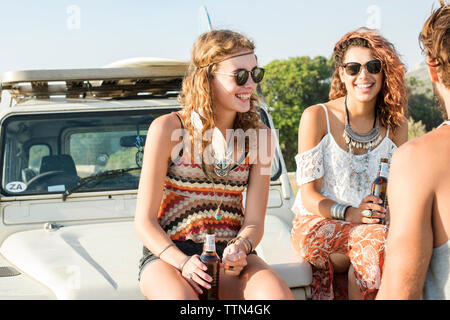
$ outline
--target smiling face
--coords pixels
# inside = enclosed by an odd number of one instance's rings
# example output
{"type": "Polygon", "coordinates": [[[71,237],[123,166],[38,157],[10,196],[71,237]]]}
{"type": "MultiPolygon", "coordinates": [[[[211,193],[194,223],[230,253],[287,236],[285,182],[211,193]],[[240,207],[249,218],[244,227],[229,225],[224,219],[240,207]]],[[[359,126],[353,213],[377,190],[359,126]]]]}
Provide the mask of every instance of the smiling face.
{"type": "Polygon", "coordinates": [[[345,84],[346,90],[348,95],[357,101],[365,103],[375,101],[376,103],[377,96],[381,89],[383,78],[382,72],[375,74],[369,73],[364,66],[367,62],[375,59],[372,54],[370,49],[362,47],[350,47],[347,51],[343,60],[343,64],[351,62],[356,62],[362,65],[358,74],[353,76],[347,74],[343,67],[338,68],[341,81],[345,84]]]}
{"type": "MultiPolygon", "coordinates": [[[[237,85],[235,77],[229,75],[214,73],[214,76],[211,82],[216,112],[230,111],[243,113],[249,111],[250,107],[250,98],[257,85],[250,76],[245,84],[241,86],[237,85]]],[[[215,71],[217,72],[234,74],[239,70],[243,69],[250,71],[257,66],[256,56],[251,52],[250,54],[240,56],[224,60],[218,64],[215,71]]],[[[241,53],[250,52],[246,49],[232,54],[235,55],[241,53]]]]}

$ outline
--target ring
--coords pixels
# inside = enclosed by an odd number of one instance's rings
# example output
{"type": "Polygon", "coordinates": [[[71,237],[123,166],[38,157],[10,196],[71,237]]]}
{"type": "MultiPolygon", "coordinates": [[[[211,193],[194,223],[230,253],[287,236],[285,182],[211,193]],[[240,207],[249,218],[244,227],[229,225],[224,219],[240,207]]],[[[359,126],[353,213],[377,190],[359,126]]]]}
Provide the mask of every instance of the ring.
{"type": "Polygon", "coordinates": [[[234,270],[234,266],[232,265],[226,264],[226,269],[229,270],[234,270]]]}
{"type": "Polygon", "coordinates": [[[364,210],[361,212],[362,215],[368,218],[372,218],[372,211],[368,209],[364,210]]]}

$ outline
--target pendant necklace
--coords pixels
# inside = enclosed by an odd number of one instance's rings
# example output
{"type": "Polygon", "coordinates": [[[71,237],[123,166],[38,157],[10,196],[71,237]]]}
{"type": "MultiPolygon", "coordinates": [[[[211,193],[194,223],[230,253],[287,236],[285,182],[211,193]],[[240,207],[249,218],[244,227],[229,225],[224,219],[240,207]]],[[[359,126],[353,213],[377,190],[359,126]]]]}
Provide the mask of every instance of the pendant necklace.
{"type": "Polygon", "coordinates": [[[356,186],[358,192],[362,192],[363,187],[367,187],[370,183],[367,171],[368,171],[370,152],[382,139],[378,125],[376,125],[377,119],[377,108],[375,108],[375,117],[372,129],[367,134],[360,134],[356,132],[351,128],[347,105],[347,95],[345,99],[346,122],[343,136],[348,146],[350,158],[350,184],[356,186]],[[354,156],[353,147],[367,149],[367,152],[363,156],[363,163],[362,170],[357,170],[354,166],[354,156]]]}
{"type": "Polygon", "coordinates": [[[354,156],[353,150],[351,144],[349,144],[350,164],[351,173],[350,174],[350,184],[356,186],[357,191],[360,192],[362,191],[364,187],[368,186],[370,181],[369,182],[368,170],[369,162],[370,148],[363,156],[363,161],[362,170],[356,170],[356,169],[353,162],[354,156]]]}
{"type": "MultiPolygon", "coordinates": [[[[228,179],[226,180],[220,203],[218,202],[216,193],[214,180],[209,174],[206,169],[206,167],[204,162],[203,160],[201,161],[202,169],[206,177],[211,183],[213,188],[214,196],[217,206],[214,216],[217,221],[221,220],[223,216],[221,212],[221,208],[224,198],[225,194],[228,184],[229,180],[228,179]]],[[[228,175],[230,171],[230,170],[225,174],[228,175]]]]}
{"type": "MultiPolygon", "coordinates": [[[[225,141],[220,133],[220,140],[223,140],[223,143],[225,143],[225,146],[216,143],[216,142],[213,138],[213,169],[216,175],[221,177],[225,177],[230,171],[232,167],[233,163],[232,157],[233,155],[234,144],[229,145],[229,141],[225,141]],[[216,148],[224,149],[224,152],[219,152],[219,159],[216,158],[216,148]]],[[[230,141],[235,137],[233,133],[229,138],[230,141]]]]}

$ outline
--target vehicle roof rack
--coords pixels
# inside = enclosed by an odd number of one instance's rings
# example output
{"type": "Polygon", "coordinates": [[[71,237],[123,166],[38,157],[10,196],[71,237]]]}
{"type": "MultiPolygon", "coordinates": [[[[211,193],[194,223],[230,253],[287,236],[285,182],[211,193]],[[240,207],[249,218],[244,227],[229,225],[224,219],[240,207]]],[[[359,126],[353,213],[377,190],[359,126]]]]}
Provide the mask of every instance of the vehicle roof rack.
{"type": "Polygon", "coordinates": [[[166,63],[162,60],[157,63],[141,64],[119,64],[120,67],[114,67],[83,69],[36,70],[6,72],[1,77],[1,90],[8,90],[13,98],[22,100],[28,98],[47,99],[51,96],[64,95],[69,98],[110,98],[134,96],[143,93],[154,95],[163,95],[168,92],[180,90],[182,80],[187,72],[188,62],[170,60],[166,63]]]}

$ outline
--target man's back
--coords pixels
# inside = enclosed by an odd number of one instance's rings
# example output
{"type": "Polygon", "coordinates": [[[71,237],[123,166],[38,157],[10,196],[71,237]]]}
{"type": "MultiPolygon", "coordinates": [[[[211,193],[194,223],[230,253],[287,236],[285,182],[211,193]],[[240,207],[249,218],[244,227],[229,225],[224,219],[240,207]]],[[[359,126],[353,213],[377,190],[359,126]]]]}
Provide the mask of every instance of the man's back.
{"type": "Polygon", "coordinates": [[[425,136],[419,143],[423,143],[425,148],[429,148],[431,153],[437,155],[430,157],[430,178],[434,178],[434,196],[431,219],[433,227],[433,250],[428,269],[424,286],[423,295],[424,299],[450,299],[450,283],[449,279],[450,269],[450,168],[450,125],[445,125],[425,136]]]}
{"type": "Polygon", "coordinates": [[[386,256],[381,285],[376,299],[418,299],[422,297],[432,299],[450,299],[450,173],[450,123],[447,119],[450,112],[450,56],[448,52],[450,45],[450,6],[443,0],[439,0],[440,7],[432,11],[419,36],[422,50],[425,54],[429,73],[433,86],[438,108],[442,113],[445,124],[420,138],[408,142],[398,149],[393,155],[388,187],[388,197],[390,205],[391,220],[389,233],[386,245],[386,256]]]}
{"type": "Polygon", "coordinates": [[[435,248],[447,242],[450,237],[450,125],[443,125],[438,129],[431,132],[423,137],[423,141],[418,142],[424,145],[424,149],[429,149],[429,154],[425,156],[430,168],[430,176],[426,179],[434,179],[433,183],[434,187],[434,197],[432,209],[433,239],[433,247],[435,248]]]}
{"type": "MultiPolygon", "coordinates": [[[[393,156],[388,185],[388,195],[391,218],[389,235],[386,247],[386,263],[383,270],[383,279],[377,299],[392,298],[391,293],[395,292],[395,297],[402,299],[412,298],[417,300],[421,297],[430,262],[441,264],[442,259],[432,255],[435,248],[447,243],[450,237],[450,125],[443,126],[419,138],[409,141],[399,148],[393,156]]],[[[450,268],[448,258],[443,269],[439,268],[439,277],[446,276],[435,281],[440,285],[446,284],[450,268]]],[[[445,299],[450,299],[450,283],[448,283],[448,294],[445,299]]]]}

